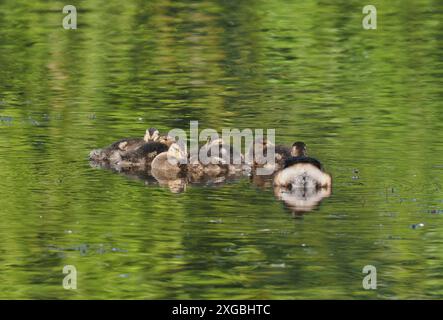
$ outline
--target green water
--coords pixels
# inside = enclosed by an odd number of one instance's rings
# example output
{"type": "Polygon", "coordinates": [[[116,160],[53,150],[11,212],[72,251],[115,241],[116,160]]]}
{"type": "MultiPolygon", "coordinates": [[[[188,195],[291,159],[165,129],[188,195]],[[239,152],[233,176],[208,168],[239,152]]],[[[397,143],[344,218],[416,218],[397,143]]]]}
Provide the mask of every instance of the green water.
{"type": "Polygon", "coordinates": [[[0,298],[103,299],[219,298],[290,299],[336,298],[353,299],[443,298],[443,139],[442,68],[443,2],[436,0],[406,1],[371,1],[378,9],[378,30],[364,30],[361,25],[363,1],[114,1],[70,1],[78,10],[78,30],[63,30],[63,1],[46,1],[0,0],[0,298]],[[314,210],[303,215],[293,215],[289,207],[275,198],[272,188],[252,182],[246,177],[215,186],[188,185],[184,193],[171,193],[169,188],[89,166],[87,152],[127,136],[142,136],[146,127],[155,126],[163,132],[173,128],[188,129],[190,120],[198,120],[200,128],[276,128],[276,143],[289,144],[298,139],[307,142],[311,154],[321,160],[334,179],[333,193],[314,210]],[[74,265],[78,270],[77,290],[65,290],[62,285],[64,265],[74,265]],[[377,266],[378,290],[363,290],[363,266],[377,266]],[[419,222],[425,226],[415,229],[410,226],[419,222]]]}

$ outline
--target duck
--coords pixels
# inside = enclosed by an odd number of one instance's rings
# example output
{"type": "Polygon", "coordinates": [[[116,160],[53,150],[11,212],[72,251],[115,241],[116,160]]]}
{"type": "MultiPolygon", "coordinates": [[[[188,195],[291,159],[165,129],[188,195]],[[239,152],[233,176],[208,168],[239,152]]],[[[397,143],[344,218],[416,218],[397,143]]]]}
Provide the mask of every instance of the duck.
{"type": "Polygon", "coordinates": [[[286,160],[291,157],[291,149],[283,145],[275,145],[271,142],[264,138],[258,138],[253,142],[249,148],[248,153],[248,162],[251,167],[251,169],[264,168],[268,169],[268,171],[274,173],[278,170],[283,168],[286,160]],[[267,157],[268,149],[272,147],[274,148],[275,160],[274,164],[267,163],[267,157]]]}
{"type": "Polygon", "coordinates": [[[308,157],[306,143],[298,141],[292,145],[291,153],[291,157],[285,160],[284,168],[275,175],[274,180],[274,186],[283,188],[290,190],[297,188],[311,189],[312,188],[331,188],[332,184],[332,178],[329,174],[324,172],[322,165],[317,159],[308,157]]]}
{"type": "Polygon", "coordinates": [[[144,138],[125,138],[111,144],[110,148],[114,150],[117,150],[125,152],[129,152],[133,151],[137,149],[143,145],[148,142],[153,142],[159,139],[159,131],[155,128],[148,128],[145,133],[144,138]]]}
{"type": "Polygon", "coordinates": [[[90,160],[100,162],[107,161],[111,163],[116,163],[122,160],[121,156],[135,151],[147,143],[156,142],[164,144],[168,147],[174,142],[173,138],[166,135],[160,135],[159,131],[155,128],[152,127],[147,129],[145,133],[144,138],[128,138],[122,139],[113,143],[109,146],[105,148],[101,149],[95,149],[90,152],[89,157],[90,160]]]}
{"type": "Polygon", "coordinates": [[[189,157],[188,174],[189,179],[193,182],[197,182],[206,179],[212,179],[216,177],[233,174],[239,170],[241,164],[230,163],[225,158],[232,156],[233,157],[238,156],[240,160],[239,162],[243,162],[243,157],[240,153],[235,155],[233,146],[229,146],[220,138],[209,140],[202,146],[198,155],[192,155],[189,157]],[[206,159],[202,162],[201,155],[205,155],[206,159]],[[218,150],[217,154],[213,155],[212,152],[218,150]]]}
{"type": "Polygon", "coordinates": [[[160,154],[169,150],[167,144],[155,141],[156,142],[147,142],[137,149],[129,152],[125,152],[120,154],[118,161],[115,162],[115,166],[121,169],[141,169],[149,167],[155,158],[160,154]]]}
{"type": "Polygon", "coordinates": [[[233,144],[229,144],[225,142],[222,138],[218,138],[213,140],[208,141],[203,147],[206,152],[214,150],[218,150],[218,155],[223,159],[227,159],[226,163],[240,164],[244,163],[245,159],[243,155],[233,144]]]}
{"type": "Polygon", "coordinates": [[[176,180],[178,177],[185,176],[187,171],[187,160],[188,158],[185,144],[180,142],[176,142],[169,147],[167,151],[162,152],[156,156],[153,160],[151,164],[151,174],[159,181],[163,181],[176,180]]]}

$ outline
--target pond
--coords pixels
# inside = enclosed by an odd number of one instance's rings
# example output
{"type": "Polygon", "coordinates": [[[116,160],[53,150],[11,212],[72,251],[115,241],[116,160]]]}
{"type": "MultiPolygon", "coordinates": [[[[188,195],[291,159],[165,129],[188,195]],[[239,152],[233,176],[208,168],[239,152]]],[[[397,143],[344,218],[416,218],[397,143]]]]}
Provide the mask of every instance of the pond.
{"type": "Polygon", "coordinates": [[[63,15],[61,2],[7,0],[0,3],[0,216],[0,299],[380,299],[443,298],[443,202],[442,5],[439,1],[371,1],[378,11],[378,29],[363,30],[361,1],[339,1],[329,4],[316,1],[145,1],[71,1],[78,9],[78,29],[65,31],[62,26],[63,15]],[[223,183],[187,185],[183,192],[174,192],[150,179],[140,179],[89,166],[88,152],[127,136],[142,136],[147,127],[157,127],[162,133],[174,128],[188,130],[190,121],[199,121],[200,128],[276,129],[276,143],[290,145],[298,139],[307,143],[311,155],[320,159],[333,178],[332,194],[308,212],[295,215],[291,207],[275,198],[272,187],[244,176],[223,183]],[[74,265],[78,273],[77,290],[65,290],[62,285],[65,265],[74,265]],[[366,264],[377,268],[377,290],[365,290],[362,284],[366,264]]]}

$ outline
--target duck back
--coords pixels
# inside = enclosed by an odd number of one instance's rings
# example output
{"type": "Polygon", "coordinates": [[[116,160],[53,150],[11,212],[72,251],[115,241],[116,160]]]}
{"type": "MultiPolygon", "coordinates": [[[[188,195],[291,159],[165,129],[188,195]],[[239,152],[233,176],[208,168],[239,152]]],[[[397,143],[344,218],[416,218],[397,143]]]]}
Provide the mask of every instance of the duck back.
{"type": "Polygon", "coordinates": [[[123,156],[122,155],[122,160],[130,163],[134,163],[134,164],[143,162],[143,164],[150,164],[154,159],[158,155],[162,153],[167,151],[168,149],[167,145],[159,142],[145,142],[144,144],[134,151],[130,152],[123,156]]]}
{"type": "Polygon", "coordinates": [[[126,138],[115,142],[108,147],[109,149],[114,150],[119,150],[128,152],[133,151],[137,149],[147,142],[143,141],[145,139],[137,138],[126,138]]]}
{"type": "Polygon", "coordinates": [[[291,157],[285,160],[284,168],[287,168],[292,166],[296,164],[310,164],[316,167],[320,170],[322,170],[322,166],[320,162],[317,159],[309,157],[303,156],[300,156],[296,157],[291,157]]]}
{"type": "Polygon", "coordinates": [[[275,153],[280,155],[284,158],[288,158],[291,157],[291,152],[289,148],[285,146],[280,145],[276,145],[275,148],[275,153]]]}

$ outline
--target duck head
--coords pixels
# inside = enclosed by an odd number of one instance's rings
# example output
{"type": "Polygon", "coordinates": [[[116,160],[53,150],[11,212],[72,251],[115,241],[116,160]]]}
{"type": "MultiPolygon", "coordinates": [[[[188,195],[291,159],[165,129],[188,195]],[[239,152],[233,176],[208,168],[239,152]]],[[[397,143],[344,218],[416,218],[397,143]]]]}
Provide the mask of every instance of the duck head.
{"type": "Polygon", "coordinates": [[[293,143],[291,151],[291,155],[295,157],[306,156],[307,156],[307,148],[305,143],[303,142],[298,142],[300,141],[293,143]]]}
{"type": "Polygon", "coordinates": [[[159,142],[164,144],[169,147],[174,143],[176,142],[175,138],[171,136],[167,135],[165,136],[158,136],[160,137],[156,140],[159,142]]]}
{"type": "Polygon", "coordinates": [[[147,129],[145,134],[144,139],[146,142],[152,141],[156,141],[158,140],[160,136],[159,131],[155,128],[150,128],[148,129],[147,129]]]}

